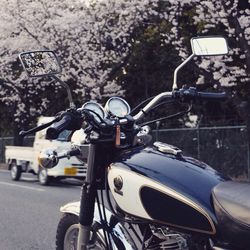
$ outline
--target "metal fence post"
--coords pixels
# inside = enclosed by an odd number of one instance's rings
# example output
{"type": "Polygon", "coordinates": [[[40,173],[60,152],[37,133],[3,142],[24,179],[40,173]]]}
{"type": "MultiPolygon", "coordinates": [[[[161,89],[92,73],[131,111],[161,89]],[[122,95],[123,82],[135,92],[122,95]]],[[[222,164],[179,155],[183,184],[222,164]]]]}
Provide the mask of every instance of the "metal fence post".
{"type": "Polygon", "coordinates": [[[159,141],[159,133],[160,121],[156,121],[156,141],[159,141]]]}
{"type": "Polygon", "coordinates": [[[248,171],[247,171],[249,183],[250,181],[250,145],[249,147],[250,142],[248,140],[247,147],[247,161],[248,171]]]}
{"type": "Polygon", "coordinates": [[[200,128],[198,123],[197,132],[197,157],[200,161],[200,128]]]}
{"type": "Polygon", "coordinates": [[[3,162],[3,156],[4,152],[3,145],[3,138],[1,135],[1,155],[0,162],[3,162]]]}
{"type": "Polygon", "coordinates": [[[197,157],[200,161],[200,124],[203,117],[202,114],[198,120],[197,125],[197,157]]]}

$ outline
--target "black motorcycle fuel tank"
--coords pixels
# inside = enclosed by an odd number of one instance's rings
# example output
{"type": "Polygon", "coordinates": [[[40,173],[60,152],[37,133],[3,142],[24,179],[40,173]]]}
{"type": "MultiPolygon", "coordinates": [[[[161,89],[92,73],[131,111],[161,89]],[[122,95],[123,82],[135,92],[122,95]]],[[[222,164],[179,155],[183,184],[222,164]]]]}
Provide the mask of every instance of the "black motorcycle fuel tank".
{"type": "Polygon", "coordinates": [[[108,170],[108,181],[110,189],[119,208],[126,213],[152,222],[167,225],[184,230],[198,232],[208,234],[215,234],[217,221],[214,212],[213,206],[211,203],[211,192],[212,188],[226,179],[213,169],[204,163],[189,157],[185,157],[181,155],[177,156],[160,152],[156,147],[150,147],[144,148],[140,147],[123,153],[110,166],[108,170]]]}

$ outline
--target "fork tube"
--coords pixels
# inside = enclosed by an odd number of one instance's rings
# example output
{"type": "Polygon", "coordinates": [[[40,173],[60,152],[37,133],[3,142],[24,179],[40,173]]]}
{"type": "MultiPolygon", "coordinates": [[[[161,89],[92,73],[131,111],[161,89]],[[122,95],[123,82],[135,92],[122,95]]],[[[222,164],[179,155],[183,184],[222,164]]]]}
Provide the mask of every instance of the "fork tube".
{"type": "Polygon", "coordinates": [[[87,248],[90,238],[91,232],[91,228],[93,221],[94,214],[95,198],[96,193],[95,180],[95,147],[97,147],[93,144],[90,144],[89,149],[88,156],[87,173],[86,178],[83,184],[81,191],[80,213],[79,216],[79,230],[77,246],[77,250],[87,250],[87,248]]]}

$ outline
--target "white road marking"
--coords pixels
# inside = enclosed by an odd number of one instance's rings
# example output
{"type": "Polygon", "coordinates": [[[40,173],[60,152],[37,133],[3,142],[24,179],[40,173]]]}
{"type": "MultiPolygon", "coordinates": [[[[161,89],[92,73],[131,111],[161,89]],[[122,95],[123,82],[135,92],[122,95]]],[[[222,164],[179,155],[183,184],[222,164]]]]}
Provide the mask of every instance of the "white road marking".
{"type": "Polygon", "coordinates": [[[30,181],[38,181],[38,179],[37,178],[27,177],[21,177],[21,180],[30,181]]]}
{"type": "Polygon", "coordinates": [[[4,169],[0,169],[0,172],[9,172],[9,170],[4,169]]]}
{"type": "Polygon", "coordinates": [[[46,190],[41,188],[37,188],[21,185],[12,183],[4,182],[0,181],[0,185],[12,186],[15,187],[27,189],[31,190],[38,191],[42,192],[46,190]]]}

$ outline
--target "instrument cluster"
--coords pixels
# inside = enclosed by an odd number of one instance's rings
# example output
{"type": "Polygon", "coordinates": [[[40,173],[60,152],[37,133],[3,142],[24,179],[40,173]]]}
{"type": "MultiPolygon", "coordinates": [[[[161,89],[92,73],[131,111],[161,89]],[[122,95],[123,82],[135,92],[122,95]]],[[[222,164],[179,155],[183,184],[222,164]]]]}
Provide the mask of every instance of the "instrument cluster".
{"type": "Polygon", "coordinates": [[[122,118],[126,116],[130,113],[131,110],[129,105],[123,98],[117,97],[111,97],[106,103],[104,107],[104,108],[98,103],[95,101],[90,101],[83,104],[82,108],[85,109],[93,111],[93,114],[95,118],[98,122],[101,122],[100,118],[104,119],[106,118],[113,117],[122,118]]]}

